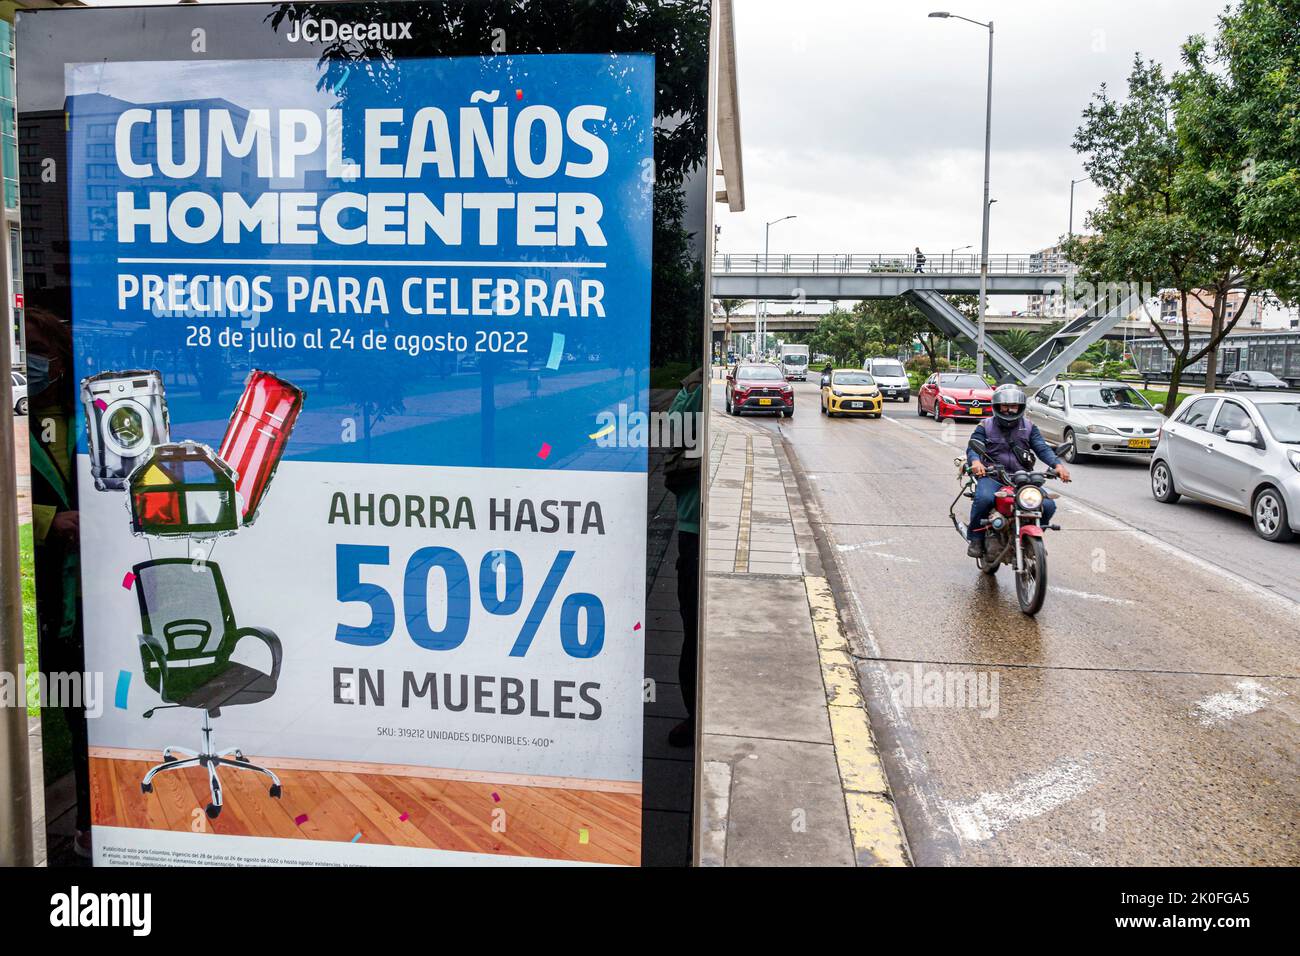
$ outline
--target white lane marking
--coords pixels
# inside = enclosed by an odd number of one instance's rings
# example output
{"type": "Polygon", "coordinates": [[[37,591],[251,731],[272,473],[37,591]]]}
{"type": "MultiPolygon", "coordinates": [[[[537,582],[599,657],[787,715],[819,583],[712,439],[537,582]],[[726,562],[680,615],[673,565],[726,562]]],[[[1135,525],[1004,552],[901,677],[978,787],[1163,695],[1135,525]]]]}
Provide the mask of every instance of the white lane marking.
{"type": "Polygon", "coordinates": [[[867,548],[873,548],[878,547],[892,543],[892,539],[885,539],[881,540],[853,544],[836,544],[836,550],[842,553],[855,551],[867,548]]]}
{"type": "MultiPolygon", "coordinates": [[[[1062,496],[1074,509],[1107,525],[1111,528],[1141,539],[1167,554],[1178,558],[1202,571],[1233,583],[1293,617],[1300,618],[1300,604],[1223,567],[1189,553],[1149,532],[1140,529],[1082,502],[1077,499],[1062,496]]],[[[955,447],[893,418],[887,416],[883,419],[925,439],[947,448],[955,447]]]]}
{"type": "Polygon", "coordinates": [[[1050,591],[1070,596],[1112,604],[1123,605],[1133,605],[1138,603],[1132,600],[1120,598],[1057,586],[1049,586],[1050,591]]]}
{"type": "Polygon", "coordinates": [[[1088,790],[1097,780],[1090,767],[1076,761],[1065,759],[1042,772],[1026,778],[1004,793],[985,792],[970,803],[949,807],[949,815],[959,836],[968,841],[988,840],[996,833],[1017,822],[1035,818],[1054,810],[1088,790]]]}
{"type": "Polygon", "coordinates": [[[907,557],[879,551],[870,551],[869,554],[886,559],[904,563],[917,564],[921,563],[919,560],[907,557]]]}
{"type": "Polygon", "coordinates": [[[1192,714],[1203,727],[1221,726],[1238,717],[1249,715],[1262,709],[1274,699],[1284,695],[1253,680],[1247,679],[1236,683],[1234,690],[1212,694],[1195,703],[1192,714]]]}

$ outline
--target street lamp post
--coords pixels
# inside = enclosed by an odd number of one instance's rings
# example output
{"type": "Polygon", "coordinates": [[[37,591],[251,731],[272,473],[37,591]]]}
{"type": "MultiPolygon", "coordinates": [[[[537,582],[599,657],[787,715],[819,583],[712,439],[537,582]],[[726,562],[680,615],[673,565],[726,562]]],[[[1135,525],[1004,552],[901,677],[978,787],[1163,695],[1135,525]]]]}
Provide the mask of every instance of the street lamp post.
{"type": "MultiPolygon", "coordinates": [[[[756,347],[759,357],[765,351],[766,341],[766,300],[762,300],[760,303],[756,303],[755,327],[756,335],[756,347]],[[762,316],[761,323],[758,313],[761,305],[762,316]]],[[[770,244],[770,229],[772,225],[788,220],[796,218],[796,215],[788,215],[775,220],[765,222],[764,273],[768,268],[768,260],[770,244]]]]}
{"type": "Polygon", "coordinates": [[[955,252],[962,251],[972,248],[972,244],[968,244],[961,247],[953,247],[950,251],[949,260],[950,258],[950,267],[955,270],[955,252]]]}
{"type": "Polygon", "coordinates": [[[1075,184],[1090,180],[1090,176],[1085,176],[1078,179],[1072,179],[1070,185],[1070,201],[1067,238],[1072,240],[1073,232],[1073,213],[1075,184]]]}
{"type": "Polygon", "coordinates": [[[956,18],[987,29],[989,42],[986,99],[986,118],[983,195],[980,287],[978,306],[978,329],[976,363],[976,373],[983,376],[985,344],[985,314],[987,291],[989,238],[991,125],[993,46],[994,26],[992,20],[986,23],[943,11],[929,13],[930,18],[956,18]]]}

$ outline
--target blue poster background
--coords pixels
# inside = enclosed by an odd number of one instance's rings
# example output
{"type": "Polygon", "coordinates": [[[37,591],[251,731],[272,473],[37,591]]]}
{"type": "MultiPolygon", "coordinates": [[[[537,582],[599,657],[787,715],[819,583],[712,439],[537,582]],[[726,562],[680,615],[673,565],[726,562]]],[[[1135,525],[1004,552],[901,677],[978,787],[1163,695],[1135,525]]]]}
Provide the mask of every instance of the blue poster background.
{"type": "MultiPolygon", "coordinates": [[[[173,441],[191,439],[217,447],[248,371],[267,368],[306,391],[306,402],[284,457],[293,460],[644,472],[645,447],[597,447],[598,413],[647,407],[651,254],[654,61],[649,55],[553,55],[354,62],[331,88],[320,65],[305,60],[221,61],[185,67],[159,62],[84,64],[68,67],[68,181],[76,378],[114,369],[156,369],[163,373],[173,441]],[[564,116],[579,103],[603,105],[605,120],[587,123],[609,145],[609,168],[598,178],[553,177],[535,180],[512,176],[439,179],[429,167],[420,179],[331,178],[327,175],[324,143],[291,180],[259,179],[255,156],[225,160],[221,177],[179,181],[157,175],[158,144],[149,124],[133,128],[132,154],[155,162],[154,177],[128,179],[115,163],[114,138],[118,118],[127,108],[173,109],[179,130],[183,111],[271,109],[343,110],[345,159],[362,161],[362,110],[402,108],[401,145],[415,110],[435,105],[452,117],[479,91],[497,98],[476,104],[486,113],[504,106],[512,118],[529,104],[546,104],[564,116]],[[247,233],[240,243],[151,243],[145,228],[131,244],[118,242],[116,199],[121,190],[135,193],[141,206],[147,192],[238,192],[248,199],[281,190],[314,192],[425,192],[441,208],[444,192],[591,192],[601,199],[605,248],[516,246],[512,217],[503,217],[499,244],[479,245],[476,219],[467,214],[461,245],[332,245],[322,235],[316,245],[266,245],[247,233]],[[400,285],[409,276],[460,278],[463,301],[471,278],[598,279],[604,286],[605,318],[410,316],[401,308],[400,285]],[[117,280],[122,272],[220,276],[269,274],[277,307],[261,315],[155,314],[136,303],[118,309],[117,280]],[[523,354],[374,351],[301,347],[303,333],[316,328],[349,330],[357,343],[367,331],[464,334],[503,328],[528,332],[523,354]],[[287,278],[382,277],[390,295],[387,315],[287,313],[284,306],[287,278]],[[252,335],[296,332],[300,345],[270,345],[254,350],[195,345],[201,325],[214,341],[223,328],[252,335]],[[123,258],[172,261],[122,263],[123,258]]],[[[589,154],[566,139],[564,161],[587,162],[589,154]]],[[[79,410],[80,451],[86,452],[84,411],[79,410]]],[[[396,148],[386,158],[402,163],[405,148],[396,148]]]]}

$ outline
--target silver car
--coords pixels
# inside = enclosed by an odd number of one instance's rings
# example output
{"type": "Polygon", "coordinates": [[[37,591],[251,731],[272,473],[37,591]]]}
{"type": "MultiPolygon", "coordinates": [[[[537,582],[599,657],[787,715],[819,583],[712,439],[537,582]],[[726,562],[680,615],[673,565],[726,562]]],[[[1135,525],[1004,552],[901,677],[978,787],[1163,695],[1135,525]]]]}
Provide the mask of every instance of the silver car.
{"type": "Polygon", "coordinates": [[[1065,444],[1069,446],[1063,457],[1070,464],[1085,456],[1114,457],[1146,456],[1152,454],[1164,418],[1160,412],[1161,406],[1152,406],[1139,391],[1127,384],[1098,381],[1056,380],[1042,387],[1028,402],[1027,415],[1039,428],[1050,445],[1065,444]]]}
{"type": "Polygon", "coordinates": [[[1151,486],[1155,499],[1174,504],[1182,495],[1251,516],[1257,533],[1269,541],[1288,541],[1300,532],[1300,395],[1270,393],[1250,395],[1195,395],[1184,401],[1175,416],[1165,425],[1150,467],[1151,486]]]}

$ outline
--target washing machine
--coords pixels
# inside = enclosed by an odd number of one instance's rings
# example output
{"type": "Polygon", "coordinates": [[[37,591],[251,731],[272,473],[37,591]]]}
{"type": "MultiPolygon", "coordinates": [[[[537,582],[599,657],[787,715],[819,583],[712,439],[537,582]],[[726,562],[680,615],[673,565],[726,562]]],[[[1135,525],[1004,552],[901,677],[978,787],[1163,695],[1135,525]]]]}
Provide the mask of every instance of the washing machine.
{"type": "Polygon", "coordinates": [[[169,421],[161,373],[155,370],[129,370],[125,371],[107,371],[84,379],[81,384],[81,396],[87,427],[88,449],[95,488],[101,491],[125,489],[127,477],[154,447],[169,442],[169,421]]]}

